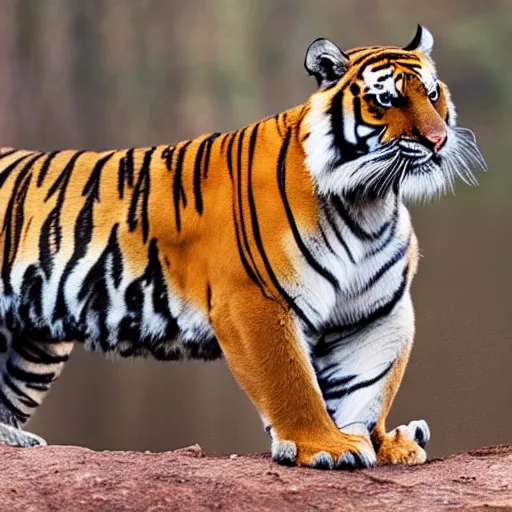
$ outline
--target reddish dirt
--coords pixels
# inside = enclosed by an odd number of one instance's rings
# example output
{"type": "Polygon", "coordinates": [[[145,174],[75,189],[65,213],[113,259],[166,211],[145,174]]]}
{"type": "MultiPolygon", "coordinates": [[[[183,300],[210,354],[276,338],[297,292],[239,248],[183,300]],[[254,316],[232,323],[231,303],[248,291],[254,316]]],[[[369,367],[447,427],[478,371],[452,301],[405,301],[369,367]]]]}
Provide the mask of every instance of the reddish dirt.
{"type": "Polygon", "coordinates": [[[198,445],[171,452],[161,453],[116,452],[97,452],[77,447],[54,446],[42,448],[21,449],[0,447],[0,456],[3,462],[0,474],[0,511],[132,511],[185,510],[189,511],[220,510],[298,511],[303,510],[429,510],[512,510],[512,445],[502,445],[454,455],[445,459],[433,460],[420,467],[383,467],[355,472],[313,470],[282,467],[270,462],[268,455],[233,455],[229,457],[205,457],[198,445]]]}

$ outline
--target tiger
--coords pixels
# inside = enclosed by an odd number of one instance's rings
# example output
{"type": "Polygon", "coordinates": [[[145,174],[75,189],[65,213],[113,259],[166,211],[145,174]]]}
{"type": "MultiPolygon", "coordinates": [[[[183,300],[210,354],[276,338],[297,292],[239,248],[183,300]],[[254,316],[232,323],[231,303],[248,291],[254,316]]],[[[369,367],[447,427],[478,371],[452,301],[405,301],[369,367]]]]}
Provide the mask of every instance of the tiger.
{"type": "Polygon", "coordinates": [[[471,130],[457,126],[455,108],[447,86],[438,79],[431,53],[435,39],[427,29],[419,25],[413,40],[405,47],[371,46],[344,51],[327,38],[315,39],[306,51],[304,69],[316,79],[317,87],[305,103],[228,133],[214,133],[174,144],[98,152],[82,150],[34,151],[2,147],[0,154],[0,344],[3,348],[0,383],[0,442],[14,447],[44,446],[47,441],[23,429],[70,357],[75,341],[89,349],[120,357],[153,357],[161,361],[195,359],[208,361],[224,357],[235,378],[255,406],[270,437],[271,458],[279,464],[324,469],[357,469],[382,464],[422,464],[426,459],[425,447],[431,435],[427,422],[418,419],[387,432],[386,419],[408,363],[415,330],[410,288],[418,263],[418,246],[406,202],[435,197],[452,188],[456,178],[475,185],[475,172],[487,168],[471,130]]]}

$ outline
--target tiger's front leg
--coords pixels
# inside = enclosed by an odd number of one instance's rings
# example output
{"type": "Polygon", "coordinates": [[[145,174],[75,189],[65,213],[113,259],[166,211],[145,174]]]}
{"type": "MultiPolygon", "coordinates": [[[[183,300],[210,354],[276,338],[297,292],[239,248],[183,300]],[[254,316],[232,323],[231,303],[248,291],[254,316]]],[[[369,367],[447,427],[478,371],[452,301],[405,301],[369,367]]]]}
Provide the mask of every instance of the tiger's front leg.
{"type": "Polygon", "coordinates": [[[414,315],[410,298],[407,293],[396,306],[387,318],[375,322],[354,333],[347,335],[331,333],[325,335],[315,348],[314,365],[321,390],[328,410],[339,429],[343,432],[365,435],[371,440],[377,453],[377,464],[418,464],[426,461],[426,453],[424,448],[430,437],[428,426],[424,420],[410,422],[409,426],[401,426],[390,432],[386,433],[386,419],[402,379],[408,360],[414,336],[414,315]]]}
{"type": "Polygon", "coordinates": [[[231,369],[240,385],[247,393],[262,415],[272,426],[272,456],[278,463],[329,469],[337,467],[343,468],[366,467],[374,465],[376,460],[375,452],[368,437],[340,432],[327,413],[304,342],[301,337],[298,321],[283,304],[263,297],[259,289],[225,293],[213,291],[210,318],[216,334],[231,369]]]}
{"type": "Polygon", "coordinates": [[[378,454],[378,464],[422,464],[428,459],[424,449],[430,438],[430,430],[426,420],[418,420],[412,421],[407,425],[401,425],[388,433],[386,429],[386,419],[402,379],[408,360],[412,344],[412,339],[404,348],[402,352],[395,362],[385,383],[384,399],[380,414],[375,425],[371,431],[371,438],[378,454]]]}

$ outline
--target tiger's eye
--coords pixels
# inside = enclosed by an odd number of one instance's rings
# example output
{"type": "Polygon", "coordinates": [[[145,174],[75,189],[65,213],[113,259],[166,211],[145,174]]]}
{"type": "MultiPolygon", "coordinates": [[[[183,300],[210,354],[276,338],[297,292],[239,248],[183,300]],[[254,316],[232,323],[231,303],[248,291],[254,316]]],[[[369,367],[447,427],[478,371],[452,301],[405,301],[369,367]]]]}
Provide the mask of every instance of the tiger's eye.
{"type": "Polygon", "coordinates": [[[432,102],[436,102],[439,98],[439,87],[437,84],[436,88],[429,93],[428,96],[431,101],[432,102]]]}
{"type": "Polygon", "coordinates": [[[393,98],[389,92],[387,92],[376,95],[376,100],[381,106],[386,107],[391,107],[393,98]]]}

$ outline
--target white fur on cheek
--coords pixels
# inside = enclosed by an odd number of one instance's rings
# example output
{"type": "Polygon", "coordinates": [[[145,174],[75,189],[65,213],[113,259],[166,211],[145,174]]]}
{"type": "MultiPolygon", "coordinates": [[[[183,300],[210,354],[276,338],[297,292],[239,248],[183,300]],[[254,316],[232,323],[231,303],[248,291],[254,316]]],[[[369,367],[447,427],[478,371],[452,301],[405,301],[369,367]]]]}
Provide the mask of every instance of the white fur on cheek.
{"type": "Polygon", "coordinates": [[[328,105],[324,96],[320,93],[313,95],[310,99],[310,109],[304,121],[309,136],[304,143],[304,147],[306,156],[306,165],[317,185],[320,185],[321,177],[339,157],[339,150],[335,149],[332,133],[332,121],[330,116],[327,112],[328,105]]]}

